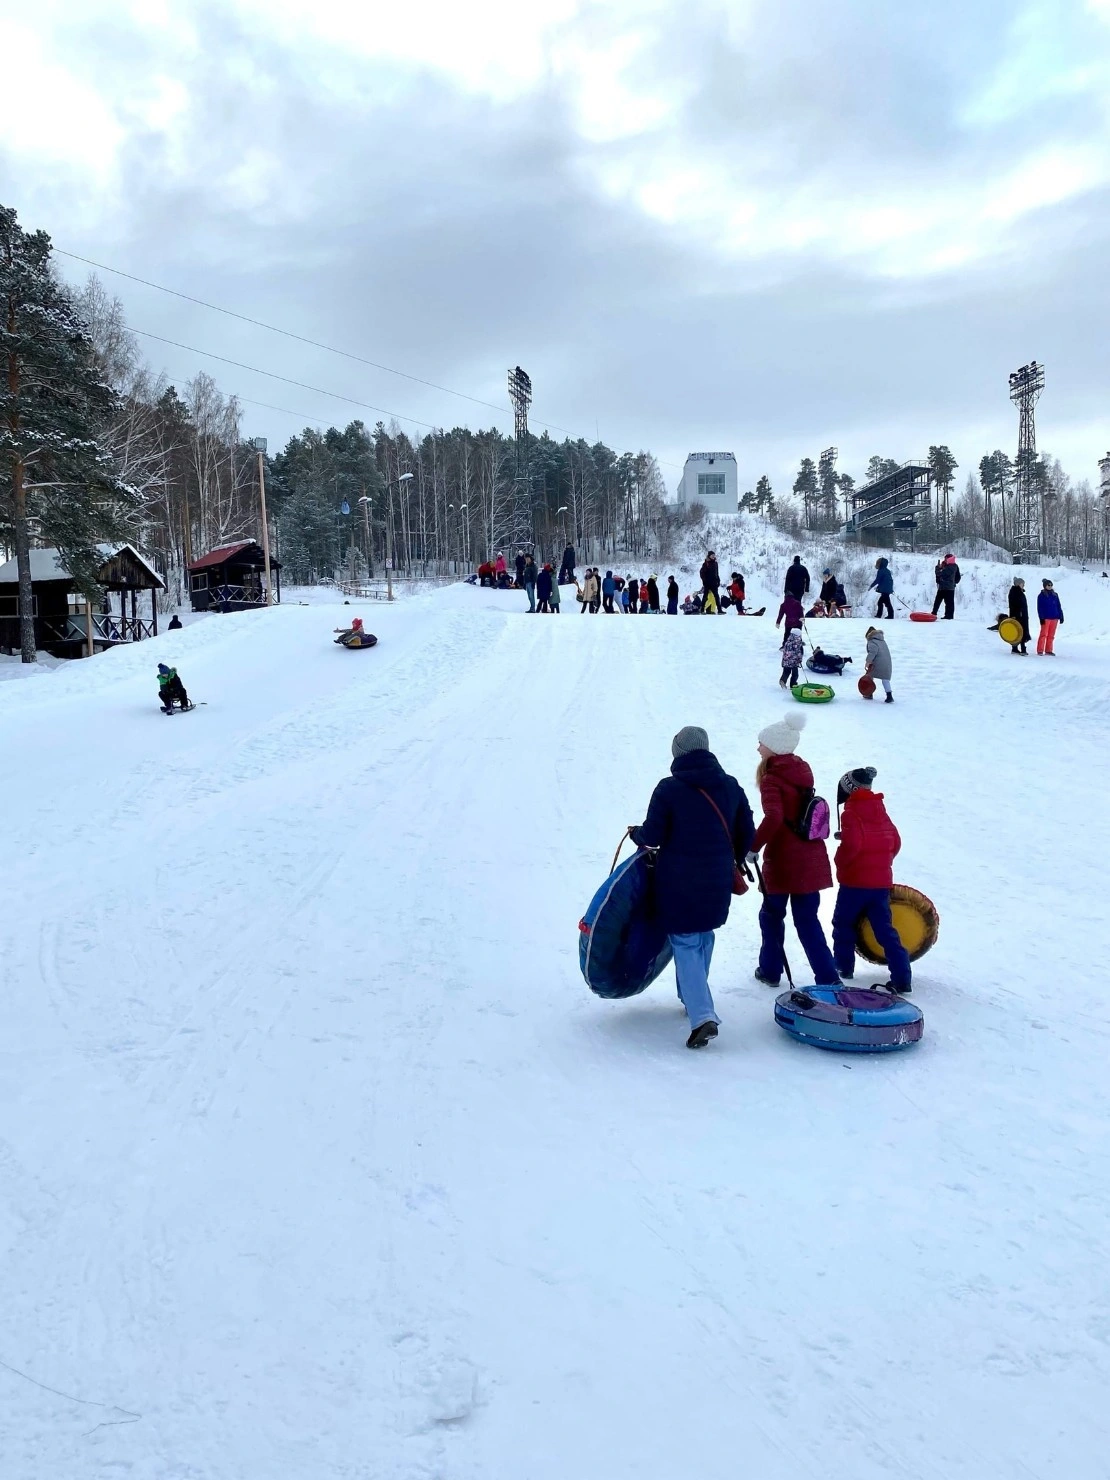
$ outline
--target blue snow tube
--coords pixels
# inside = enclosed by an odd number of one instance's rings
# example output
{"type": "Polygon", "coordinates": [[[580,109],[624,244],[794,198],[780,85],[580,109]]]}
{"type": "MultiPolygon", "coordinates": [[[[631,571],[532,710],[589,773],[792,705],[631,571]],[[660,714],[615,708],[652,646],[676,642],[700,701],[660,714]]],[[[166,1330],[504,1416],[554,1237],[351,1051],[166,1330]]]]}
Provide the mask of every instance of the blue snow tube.
{"type": "Polygon", "coordinates": [[[642,849],[615,869],[595,894],[579,924],[579,963],[586,983],[595,994],[606,999],[628,998],[641,992],[669,965],[673,955],[668,939],[652,910],[651,887],[652,862],[648,853],[642,849]]]}
{"type": "Polygon", "coordinates": [[[792,990],[776,998],[775,1020],[791,1037],[820,1048],[855,1053],[876,1053],[896,1051],[919,1041],[923,1034],[923,1014],[916,1005],[902,996],[879,990],[811,986],[792,990]]]}

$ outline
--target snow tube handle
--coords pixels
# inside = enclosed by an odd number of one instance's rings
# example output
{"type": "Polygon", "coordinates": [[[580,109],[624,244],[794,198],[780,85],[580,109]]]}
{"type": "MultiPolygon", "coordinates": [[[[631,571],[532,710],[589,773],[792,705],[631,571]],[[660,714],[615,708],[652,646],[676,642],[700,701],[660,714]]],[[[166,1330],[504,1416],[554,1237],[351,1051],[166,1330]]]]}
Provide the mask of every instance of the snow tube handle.
{"type": "Polygon", "coordinates": [[[627,829],[619,843],[610,868],[610,875],[614,872],[616,868],[620,854],[624,846],[630,835],[627,829]]]}

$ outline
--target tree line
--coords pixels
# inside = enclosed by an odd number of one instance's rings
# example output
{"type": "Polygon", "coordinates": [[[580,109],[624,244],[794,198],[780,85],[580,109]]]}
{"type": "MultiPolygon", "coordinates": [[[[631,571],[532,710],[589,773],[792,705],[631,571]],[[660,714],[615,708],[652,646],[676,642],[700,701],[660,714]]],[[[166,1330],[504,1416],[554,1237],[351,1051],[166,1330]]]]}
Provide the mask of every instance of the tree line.
{"type": "MultiPolygon", "coordinates": [[[[918,516],[917,536],[925,545],[959,538],[982,539],[1013,552],[1020,532],[1018,502],[1019,473],[1026,470],[1037,501],[1043,554],[1057,558],[1110,560],[1110,501],[1098,494],[1086,479],[1074,483],[1057,459],[1048,454],[1029,455],[1028,470],[1020,469],[1018,459],[998,449],[981,457],[976,471],[969,471],[961,493],[953,494],[958,462],[947,444],[930,445],[927,459],[931,486],[931,509],[918,516]]],[[[777,497],[766,474],[739,501],[740,510],[758,514],[794,534],[806,530],[829,533],[842,527],[851,512],[857,482],[850,474],[838,473],[836,448],[829,448],[816,460],[803,457],[788,498],[777,497]]],[[[876,454],[868,460],[863,487],[900,469],[899,461],[876,454]]]]}
{"type": "MultiPolygon", "coordinates": [[[[78,291],[67,286],[56,270],[47,233],[23,229],[13,208],[0,208],[0,548],[17,556],[23,659],[34,661],[30,548],[56,546],[81,591],[96,600],[100,544],[130,542],[150,557],[166,582],[168,607],[185,600],[190,562],[215,547],[261,536],[259,457],[244,430],[244,407],[202,371],[178,387],[145,363],[119,303],[94,276],[78,291]]],[[[413,439],[395,424],[369,429],[357,419],[342,429],[306,427],[264,460],[272,547],[290,582],[308,582],[376,574],[387,564],[409,574],[452,574],[500,548],[529,546],[541,558],[557,557],[570,542],[588,559],[665,550],[679,516],[666,503],[662,476],[651,453],[619,453],[602,442],[529,435],[519,442],[497,430],[435,429],[413,439]]]]}

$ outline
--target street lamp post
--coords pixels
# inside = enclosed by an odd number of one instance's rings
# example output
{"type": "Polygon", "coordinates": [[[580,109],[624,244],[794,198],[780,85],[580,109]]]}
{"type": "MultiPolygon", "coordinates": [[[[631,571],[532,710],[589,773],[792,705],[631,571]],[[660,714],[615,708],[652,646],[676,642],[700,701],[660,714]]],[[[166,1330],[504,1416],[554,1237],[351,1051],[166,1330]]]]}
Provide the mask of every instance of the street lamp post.
{"type": "Polygon", "coordinates": [[[257,455],[260,496],[266,594],[266,606],[272,605],[270,549],[265,488],[264,460],[267,449],[267,439],[263,437],[253,439],[253,445],[257,455]]]}
{"type": "MultiPolygon", "coordinates": [[[[390,602],[394,599],[392,588],[393,555],[392,534],[393,517],[392,508],[392,500],[390,498],[386,531],[387,546],[386,555],[387,583],[387,598],[390,602]]],[[[411,472],[400,474],[396,482],[399,488],[402,483],[412,480],[415,475],[411,472]]]]}
{"type": "Polygon", "coordinates": [[[363,507],[366,539],[367,563],[367,570],[368,580],[372,578],[372,552],[370,518],[370,507],[372,500],[370,496],[363,494],[358,501],[363,507]]]}

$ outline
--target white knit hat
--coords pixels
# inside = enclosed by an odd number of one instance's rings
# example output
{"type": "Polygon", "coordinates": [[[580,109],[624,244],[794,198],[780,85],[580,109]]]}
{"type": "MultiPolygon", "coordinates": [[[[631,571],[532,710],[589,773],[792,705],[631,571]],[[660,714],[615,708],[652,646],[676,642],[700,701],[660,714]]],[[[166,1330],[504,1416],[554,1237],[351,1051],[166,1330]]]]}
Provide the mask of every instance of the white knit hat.
{"type": "Polygon", "coordinates": [[[800,714],[787,714],[782,721],[768,726],[757,734],[759,743],[776,755],[793,754],[798,745],[805,722],[805,717],[800,714]]]}

